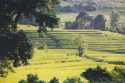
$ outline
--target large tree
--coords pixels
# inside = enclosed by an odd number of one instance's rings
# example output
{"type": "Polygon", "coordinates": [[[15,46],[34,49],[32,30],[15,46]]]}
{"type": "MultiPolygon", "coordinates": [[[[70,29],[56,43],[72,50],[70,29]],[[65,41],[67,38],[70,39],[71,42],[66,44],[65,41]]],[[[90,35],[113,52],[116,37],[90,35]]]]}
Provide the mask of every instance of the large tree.
{"type": "Polygon", "coordinates": [[[98,14],[92,22],[91,25],[92,28],[96,29],[105,30],[106,24],[106,20],[104,16],[104,15],[99,14],[99,16],[98,14]]]}
{"type": "MultiPolygon", "coordinates": [[[[28,39],[23,31],[17,31],[17,25],[19,18],[21,15],[22,14],[27,15],[25,16],[32,15],[36,16],[37,19],[39,17],[36,15],[40,15],[40,17],[44,17],[44,18],[41,18],[38,22],[38,24],[41,24],[42,20],[44,22],[48,21],[47,22],[46,25],[50,25],[48,26],[55,24],[51,22],[49,22],[53,20],[48,20],[51,18],[50,13],[55,10],[54,9],[55,6],[58,2],[58,0],[0,0],[0,74],[3,74],[4,72],[5,67],[11,69],[10,65],[11,64],[13,64],[15,66],[24,65],[28,63],[28,59],[30,59],[32,54],[32,46],[29,42],[28,39]],[[9,64],[5,63],[8,61],[6,60],[10,61],[10,64],[9,64]],[[47,16],[45,17],[43,16],[47,16]],[[46,21],[44,21],[45,19],[46,21]]],[[[56,23],[57,21],[55,19],[56,16],[51,19],[54,19],[56,23]]]]}

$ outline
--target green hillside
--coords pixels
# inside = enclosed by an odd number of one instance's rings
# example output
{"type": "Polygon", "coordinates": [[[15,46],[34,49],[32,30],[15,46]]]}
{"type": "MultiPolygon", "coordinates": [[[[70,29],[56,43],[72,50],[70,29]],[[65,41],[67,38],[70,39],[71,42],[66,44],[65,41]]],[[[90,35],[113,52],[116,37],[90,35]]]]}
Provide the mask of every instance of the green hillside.
{"type": "Polygon", "coordinates": [[[44,37],[39,37],[39,34],[36,32],[27,32],[27,36],[31,39],[32,42],[35,47],[42,46],[43,42],[45,44],[46,42],[47,47],[53,49],[51,48],[57,49],[55,48],[62,49],[73,49],[78,47],[79,46],[75,43],[78,43],[78,41],[75,41],[80,39],[80,40],[83,44],[83,45],[85,44],[88,49],[96,50],[109,51],[114,51],[118,52],[122,51],[121,52],[125,50],[125,36],[117,33],[114,33],[106,31],[105,32],[97,30],[79,30],[75,31],[71,30],[64,30],[62,31],[58,31],[48,32],[48,36],[47,34],[46,37],[42,38],[44,37]]]}
{"type": "MultiPolygon", "coordinates": [[[[98,66],[99,65],[102,67],[106,67],[108,71],[110,71],[115,67],[117,66],[118,67],[124,68],[125,62],[125,56],[124,58],[125,52],[125,36],[117,33],[107,32],[106,31],[104,32],[97,30],[85,30],[79,31],[81,30],[74,31],[70,31],[64,30],[62,31],[58,31],[48,32],[48,35],[43,38],[44,37],[39,37],[39,35],[37,32],[33,31],[26,31],[27,35],[31,40],[34,46],[34,52],[33,57],[29,62],[30,64],[26,66],[22,66],[14,69],[15,73],[9,72],[8,76],[5,78],[0,78],[0,83],[18,83],[18,81],[22,79],[26,79],[26,75],[30,73],[38,75],[40,79],[48,81],[55,76],[60,79],[60,82],[63,83],[63,79],[64,80],[69,77],[80,77],[81,72],[82,72],[89,68],[94,68],[98,66]],[[77,45],[72,42],[77,41],[79,41],[79,36],[83,42],[83,39],[87,45],[88,51],[87,49],[86,54],[87,56],[81,58],[75,55],[78,53],[77,49],[73,49],[77,47],[77,45]],[[36,48],[42,46],[43,42],[47,43],[48,45],[48,49],[38,49],[36,48]],[[60,41],[56,44],[55,45],[55,40],[59,40],[60,41]],[[116,51],[121,51],[123,52],[118,52],[116,51]],[[55,49],[50,49],[50,48],[54,48],[55,49]]],[[[82,79],[86,82],[84,83],[88,83],[86,79],[82,79]]]]}

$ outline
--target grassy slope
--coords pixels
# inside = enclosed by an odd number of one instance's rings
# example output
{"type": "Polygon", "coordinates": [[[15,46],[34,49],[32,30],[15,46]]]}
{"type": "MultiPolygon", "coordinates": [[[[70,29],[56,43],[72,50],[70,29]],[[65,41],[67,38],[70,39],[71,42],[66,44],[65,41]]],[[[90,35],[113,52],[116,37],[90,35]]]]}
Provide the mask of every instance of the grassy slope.
{"type": "MultiPolygon", "coordinates": [[[[96,62],[95,60],[84,58],[80,58],[74,55],[76,52],[76,50],[70,49],[69,50],[65,49],[60,49],[62,50],[56,49],[48,49],[42,50],[34,49],[34,56],[32,60],[30,61],[30,65],[22,67],[17,68],[15,69],[15,73],[9,73],[8,77],[4,79],[0,80],[0,83],[18,83],[18,80],[23,79],[25,79],[27,74],[31,73],[36,74],[41,78],[39,79],[48,80],[55,76],[59,78],[60,80],[61,81],[67,78],[67,77],[78,76],[79,76],[81,72],[86,70],[88,68],[93,67],[97,67],[95,66],[99,65],[103,67],[106,67],[109,71],[115,66],[125,67],[121,65],[109,64],[105,62],[96,62]]],[[[102,52],[89,50],[87,51],[87,55],[92,57],[94,58],[101,59],[101,58],[105,60],[106,61],[125,61],[125,59],[124,54],[115,54],[104,52],[102,52]]]]}
{"type": "MultiPolygon", "coordinates": [[[[0,80],[0,83],[16,83],[21,79],[25,79],[27,74],[31,73],[36,74],[41,78],[39,79],[48,80],[55,76],[57,77],[62,81],[68,77],[76,76],[80,76],[80,73],[88,68],[92,67],[96,67],[98,65],[105,67],[109,70],[116,66],[124,67],[124,65],[118,65],[114,63],[108,63],[111,62],[125,62],[125,54],[112,53],[108,52],[98,51],[87,50],[86,54],[87,52],[88,57],[90,57],[95,58],[93,59],[89,59],[84,57],[85,58],[80,58],[74,55],[78,52],[74,49],[51,49],[39,50],[35,48],[34,51],[34,56],[32,60],[30,61],[30,65],[22,67],[16,68],[15,71],[17,73],[9,73],[8,77],[4,79],[0,80]],[[97,59],[102,60],[104,61],[100,62],[96,60],[95,59],[97,59]]],[[[116,33],[107,32],[103,32],[103,34],[105,34],[108,39],[114,39],[119,40],[119,41],[124,39],[124,36],[116,33]]],[[[63,31],[62,32],[63,34],[63,31]]]]}
{"type": "MultiPolygon", "coordinates": [[[[125,65],[118,65],[111,63],[110,64],[106,62],[112,61],[116,61],[114,62],[120,61],[125,62],[125,54],[120,54],[105,52],[100,51],[96,51],[88,50],[87,53],[88,56],[91,57],[98,59],[103,59],[104,62],[98,62],[92,59],[82,58],[82,59],[76,56],[75,57],[76,50],[70,49],[50,49],[42,50],[34,49],[34,56],[32,60],[30,62],[31,64],[27,66],[23,66],[18,68],[15,68],[15,73],[13,73],[9,72],[9,74],[7,78],[0,78],[0,83],[18,83],[18,80],[25,79],[26,79],[26,75],[30,73],[38,74],[39,78],[44,80],[48,80],[52,78],[54,76],[58,77],[61,81],[67,78],[67,77],[78,76],[79,76],[81,72],[86,70],[88,68],[92,67],[96,67],[97,65],[101,65],[103,67],[107,67],[108,70],[110,70],[115,66],[125,67],[123,66],[125,65]],[[67,56],[68,55],[70,56],[67,56]]],[[[103,33],[107,35],[107,38],[111,39],[111,38],[115,39],[122,40],[123,37],[124,39],[124,36],[116,33],[105,32],[103,33]]],[[[68,16],[64,19],[60,21],[64,22],[67,21],[66,19],[68,18],[68,21],[72,21],[72,17],[73,19],[76,15],[74,14],[71,16],[69,13],[68,16]]],[[[29,30],[35,30],[37,29],[31,26],[26,26],[24,25],[22,29],[29,30]],[[28,27],[30,28],[27,28],[28,27]]],[[[60,17],[64,17],[65,15],[61,14],[60,17]]],[[[22,25],[21,26],[22,28],[22,25]]]]}

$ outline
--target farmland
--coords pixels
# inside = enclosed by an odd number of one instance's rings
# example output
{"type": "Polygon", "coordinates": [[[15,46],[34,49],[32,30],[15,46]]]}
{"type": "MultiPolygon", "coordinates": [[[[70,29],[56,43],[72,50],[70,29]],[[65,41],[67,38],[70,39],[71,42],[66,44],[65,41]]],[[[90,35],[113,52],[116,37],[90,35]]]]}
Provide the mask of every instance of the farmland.
{"type": "MultiPolygon", "coordinates": [[[[19,25],[19,29],[23,29],[27,35],[27,36],[32,43],[34,48],[33,49],[34,53],[33,54],[33,58],[29,61],[29,65],[16,68],[14,68],[15,72],[9,72],[8,76],[5,78],[0,78],[0,83],[18,83],[18,81],[22,79],[26,79],[26,75],[30,73],[35,74],[37,74],[40,79],[48,81],[55,76],[60,79],[61,83],[68,77],[80,77],[81,72],[82,72],[89,68],[94,68],[98,66],[98,65],[104,68],[107,68],[108,71],[111,71],[114,67],[119,66],[117,67],[125,68],[125,35],[120,34],[107,31],[93,30],[63,30],[64,26],[60,24],[60,28],[53,31],[48,31],[48,35],[44,37],[40,37],[38,33],[36,31],[37,27],[36,26],[26,25],[19,25]],[[82,43],[86,45],[83,45],[86,50],[86,56],[81,57],[77,56],[76,56],[78,52],[77,47],[78,47],[77,42],[80,42],[78,41],[84,42],[82,43]],[[43,49],[39,47],[42,47],[44,42],[47,46],[43,49]]],[[[66,18],[61,18],[62,23],[63,22],[75,20],[74,16],[78,16],[75,14],[60,14],[59,17],[64,17],[66,18]]],[[[83,80],[87,83],[87,79],[81,79],[83,80]]]]}

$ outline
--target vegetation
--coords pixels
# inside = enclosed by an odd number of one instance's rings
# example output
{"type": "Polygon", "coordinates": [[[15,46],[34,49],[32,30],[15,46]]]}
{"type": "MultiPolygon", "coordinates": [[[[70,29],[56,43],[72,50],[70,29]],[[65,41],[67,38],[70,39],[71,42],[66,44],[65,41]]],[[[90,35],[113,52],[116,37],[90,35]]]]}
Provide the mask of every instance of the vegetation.
{"type": "Polygon", "coordinates": [[[124,80],[125,76],[124,78],[125,69],[117,67],[116,67],[110,72],[109,73],[106,69],[102,69],[102,68],[98,66],[97,68],[91,68],[82,73],[81,76],[87,78],[88,79],[90,83],[124,83],[124,80]]]}
{"type": "Polygon", "coordinates": [[[37,75],[29,74],[27,76],[27,80],[21,80],[17,83],[47,83],[45,81],[39,80],[38,76],[37,75]]]}
{"type": "MultiPolygon", "coordinates": [[[[99,66],[96,67],[98,68],[90,68],[86,70],[87,71],[81,73],[81,77],[85,78],[84,77],[90,82],[88,83],[124,83],[125,79],[124,81],[125,75],[124,77],[125,71],[125,69],[117,67],[115,67],[112,71],[108,72],[110,71],[106,70],[106,68],[102,68],[99,66]]],[[[20,80],[19,83],[60,83],[60,82],[58,81],[60,80],[55,77],[48,82],[47,82],[40,80],[39,79],[37,75],[29,74],[27,76],[27,80],[20,80]]],[[[72,78],[68,78],[66,79],[62,82],[61,83],[80,83],[84,83],[84,81],[77,77],[70,77],[72,78]]]]}
{"type": "Polygon", "coordinates": [[[98,82],[96,83],[103,82],[108,82],[112,81],[112,77],[110,75],[106,70],[107,69],[102,69],[98,66],[97,68],[93,69],[89,68],[91,69],[86,70],[86,72],[84,72],[80,75],[83,77],[88,78],[86,79],[90,81],[90,83],[93,83],[98,82]]]}
{"type": "Polygon", "coordinates": [[[53,79],[51,79],[49,83],[59,83],[59,78],[58,80],[55,76],[53,79]]]}
{"type": "Polygon", "coordinates": [[[106,22],[106,20],[104,16],[102,15],[97,15],[91,25],[92,27],[96,29],[105,30],[106,22]]]}
{"type": "MultiPolygon", "coordinates": [[[[59,13],[58,18],[55,14],[55,6],[59,3],[58,0],[26,0],[28,1],[20,0],[1,0],[0,3],[0,60],[0,83],[84,83],[89,83],[87,82],[93,83],[96,79],[96,83],[101,82],[112,83],[124,83],[125,81],[125,42],[125,35],[108,31],[102,31],[107,27],[107,22],[110,24],[109,12],[105,11],[100,13],[99,11],[89,13],[84,16],[91,19],[88,20],[81,19],[81,24],[82,26],[82,21],[89,25],[91,20],[94,27],[100,30],[80,30],[65,30],[64,27],[64,23],[68,21],[72,22],[76,20],[75,18],[78,14],[70,14],[72,13],[65,14],[59,13]],[[38,26],[38,33],[36,26],[28,25],[24,25],[18,24],[19,17],[23,14],[26,17],[32,16],[32,15],[36,17],[36,21],[38,26]],[[47,31],[48,28],[54,29],[58,24],[60,28],[53,31],[47,31]],[[59,20],[59,17],[62,23],[58,23],[59,20]],[[81,57],[84,54],[88,56],[81,57]],[[43,34],[43,36],[39,36],[39,34],[43,34]],[[106,16],[107,21],[104,20],[106,16]],[[101,67],[97,66],[101,64],[101,67]],[[75,56],[78,54],[80,56],[75,56]],[[2,79],[1,77],[6,77],[2,79]],[[91,14],[90,17],[88,14],[91,14]],[[27,78],[24,77],[27,75],[27,78]],[[92,17],[96,17],[95,19],[92,17]],[[84,45],[82,45],[85,44],[85,48],[84,45]]],[[[124,17],[122,14],[122,18],[111,18],[113,24],[113,19],[117,19],[116,20],[113,25],[118,23],[118,20],[123,21],[124,17]]],[[[94,3],[88,2],[90,5],[94,3]]]]}
{"type": "MultiPolygon", "coordinates": [[[[37,75],[29,74],[27,76],[27,80],[21,80],[17,83],[60,83],[58,79],[55,77],[48,82],[47,82],[40,80],[39,79],[37,75]]],[[[67,78],[66,81],[65,79],[63,83],[82,83],[84,82],[80,80],[82,79],[75,77],[71,78],[67,78]]]]}
{"type": "Polygon", "coordinates": [[[80,80],[82,79],[75,77],[71,78],[67,78],[66,81],[65,79],[63,83],[85,83],[82,81],[80,80]]]}
{"type": "MultiPolygon", "coordinates": [[[[11,61],[15,67],[20,66],[20,60],[22,64],[26,64],[28,63],[28,59],[31,58],[32,54],[32,47],[28,41],[28,39],[23,31],[17,31],[17,24],[21,15],[22,14],[26,15],[24,16],[35,15],[38,19],[37,15],[39,14],[41,15],[38,15],[45,18],[39,18],[43,20],[39,20],[38,22],[39,24],[46,19],[47,23],[50,27],[53,27],[53,24],[57,24],[57,20],[53,18],[50,17],[49,12],[54,10],[54,7],[53,9],[49,9],[51,8],[58,3],[58,0],[52,0],[51,2],[48,0],[26,0],[28,1],[22,0],[17,0],[19,1],[11,0],[1,0],[0,3],[0,36],[0,64],[4,64],[5,59],[11,61]],[[44,11],[42,11],[44,9],[46,10],[44,11]],[[45,15],[45,12],[46,11],[47,12],[45,15]],[[44,13],[44,14],[42,14],[40,13],[44,13]]],[[[3,71],[1,71],[0,74],[3,74],[3,71]]],[[[1,67],[3,67],[2,65],[1,67]]]]}
{"type": "Polygon", "coordinates": [[[120,16],[117,11],[112,11],[111,18],[111,31],[118,32],[119,28],[119,22],[120,16]]]}

